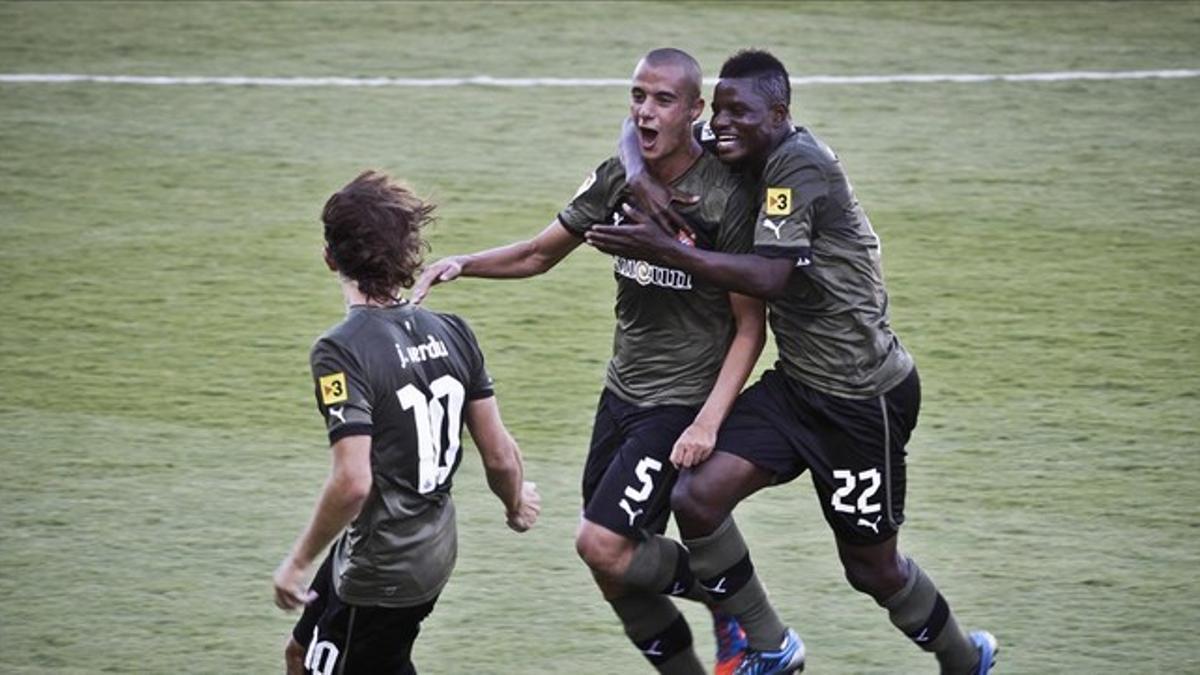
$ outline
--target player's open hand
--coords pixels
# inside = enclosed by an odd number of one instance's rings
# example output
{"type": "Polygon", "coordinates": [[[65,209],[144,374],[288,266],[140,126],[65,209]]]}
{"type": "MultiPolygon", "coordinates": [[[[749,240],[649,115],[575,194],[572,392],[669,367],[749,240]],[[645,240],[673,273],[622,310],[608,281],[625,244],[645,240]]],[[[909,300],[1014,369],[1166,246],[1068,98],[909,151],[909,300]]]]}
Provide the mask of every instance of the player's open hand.
{"type": "Polygon", "coordinates": [[[667,258],[676,247],[684,245],[676,238],[650,222],[642,212],[626,204],[623,210],[632,222],[620,225],[594,225],[587,230],[585,237],[588,243],[605,253],[662,264],[669,264],[667,258]]]}
{"type": "Polygon", "coordinates": [[[670,457],[671,463],[679,469],[693,467],[705,461],[713,452],[716,441],[716,430],[694,422],[684,431],[674,445],[670,457]]]}
{"type": "Polygon", "coordinates": [[[308,589],[304,583],[305,575],[305,566],[298,565],[292,555],[288,555],[280,565],[275,572],[273,581],[274,585],[275,603],[279,608],[290,611],[308,604],[317,598],[317,593],[308,589]]]}
{"type": "Polygon", "coordinates": [[[516,510],[507,514],[507,525],[516,532],[524,532],[531,528],[537,520],[540,513],[540,506],[541,500],[540,495],[537,491],[535,483],[528,481],[523,481],[520,504],[516,510]]]}
{"type": "Polygon", "coordinates": [[[462,259],[456,255],[436,261],[425,269],[414,286],[411,295],[412,302],[419,304],[427,295],[430,288],[439,283],[450,281],[458,277],[462,271],[462,259]]]}
{"type": "Polygon", "coordinates": [[[670,235],[681,230],[694,235],[687,223],[673,208],[674,204],[693,205],[699,202],[699,196],[683,192],[662,183],[644,172],[629,177],[628,185],[633,195],[634,202],[645,215],[649,223],[657,225],[666,233],[670,235]]]}

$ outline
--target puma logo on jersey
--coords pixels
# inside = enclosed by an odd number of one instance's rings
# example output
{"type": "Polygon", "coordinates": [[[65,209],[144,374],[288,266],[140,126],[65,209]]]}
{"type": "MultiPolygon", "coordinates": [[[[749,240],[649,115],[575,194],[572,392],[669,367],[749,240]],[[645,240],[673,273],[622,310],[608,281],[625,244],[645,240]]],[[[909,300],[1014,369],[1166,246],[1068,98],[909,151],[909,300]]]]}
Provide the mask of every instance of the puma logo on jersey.
{"type": "Polygon", "coordinates": [[[427,335],[429,341],[416,345],[404,347],[398,343],[394,343],[396,351],[401,361],[402,368],[407,368],[410,363],[419,363],[434,359],[445,358],[449,356],[449,352],[444,342],[431,335],[427,335]]]}
{"type": "Polygon", "coordinates": [[[783,225],[786,224],[786,219],[782,220],[777,224],[769,218],[763,218],[762,225],[773,232],[777,240],[781,239],[781,235],[780,230],[783,225]]]}
{"type": "Polygon", "coordinates": [[[629,526],[633,527],[636,517],[644,513],[644,509],[638,509],[634,511],[627,500],[624,498],[620,500],[619,505],[629,516],[629,526]]]}
{"type": "Polygon", "coordinates": [[[347,423],[344,413],[344,406],[338,406],[336,407],[331,407],[328,409],[331,417],[336,417],[342,425],[347,423]]]}
{"type": "Polygon", "coordinates": [[[721,577],[716,584],[711,587],[701,585],[704,590],[710,593],[719,594],[723,594],[727,593],[727,589],[725,587],[727,577],[721,577]]]}
{"type": "Polygon", "coordinates": [[[871,528],[875,534],[879,534],[878,526],[883,516],[877,516],[873,521],[868,521],[863,518],[859,518],[856,523],[857,525],[871,528]]]}

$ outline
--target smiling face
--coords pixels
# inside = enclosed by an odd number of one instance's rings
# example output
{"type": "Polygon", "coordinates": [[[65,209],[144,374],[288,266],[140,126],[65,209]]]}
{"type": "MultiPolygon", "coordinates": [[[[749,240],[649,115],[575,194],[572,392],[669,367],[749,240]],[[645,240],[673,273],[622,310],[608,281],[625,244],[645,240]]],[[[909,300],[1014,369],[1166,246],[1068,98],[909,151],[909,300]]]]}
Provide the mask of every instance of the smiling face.
{"type": "Polygon", "coordinates": [[[641,151],[647,162],[655,162],[686,150],[691,140],[691,124],[703,113],[704,101],[698,97],[698,85],[686,68],[672,63],[650,64],[643,59],[635,69],[631,90],[630,115],[637,128],[641,151]]]}
{"type": "Polygon", "coordinates": [[[727,78],[719,81],[714,92],[710,125],[716,137],[716,152],[721,161],[730,164],[760,164],[766,160],[789,123],[787,107],[778,103],[772,104],[758,88],[753,78],[727,78]]]}

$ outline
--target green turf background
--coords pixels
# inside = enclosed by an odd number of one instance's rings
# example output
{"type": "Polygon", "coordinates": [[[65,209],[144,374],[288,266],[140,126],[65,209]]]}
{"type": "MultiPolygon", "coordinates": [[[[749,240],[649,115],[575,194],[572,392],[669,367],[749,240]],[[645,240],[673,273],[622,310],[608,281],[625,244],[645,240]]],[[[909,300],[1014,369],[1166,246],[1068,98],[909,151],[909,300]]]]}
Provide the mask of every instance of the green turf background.
{"type": "MultiPolygon", "coordinates": [[[[343,313],[335,282],[319,263],[319,208],[328,194],[366,166],[395,172],[443,205],[431,239],[436,257],[528,237],[549,222],[590,169],[611,152],[627,96],[621,87],[365,89],[0,84],[0,672],[274,672],[290,621],[270,603],[270,574],[307,518],[329,462],[306,371],[310,341],[343,313]]],[[[1200,672],[1200,497],[1199,231],[1200,79],[1045,83],[813,86],[796,88],[794,112],[838,150],[883,241],[895,325],[919,361],[925,389],[922,424],[910,447],[908,519],[902,542],[939,583],[966,625],[988,627],[1002,640],[1002,673],[1200,672]]],[[[1200,68],[1200,3],[722,4],[10,3],[0,4],[0,72],[166,75],[624,77],[645,49],[672,44],[696,54],[710,76],[733,49],[754,44],[774,50],[797,75],[1200,68]]],[[[470,456],[456,479],[462,534],[460,565],[414,652],[423,673],[648,673],[573,554],[579,473],[611,337],[612,282],[606,257],[584,248],[544,278],[522,282],[467,281],[436,290],[431,305],[469,317],[486,348],[505,416],[545,497],[542,523],[526,536],[511,534],[470,456]]],[[[845,585],[810,486],[805,480],[755,497],[738,511],[761,573],[783,617],[807,638],[811,673],[924,673],[934,664],[896,632],[873,602],[845,585]]],[[[712,648],[704,613],[687,607],[703,656],[712,648]]]]}

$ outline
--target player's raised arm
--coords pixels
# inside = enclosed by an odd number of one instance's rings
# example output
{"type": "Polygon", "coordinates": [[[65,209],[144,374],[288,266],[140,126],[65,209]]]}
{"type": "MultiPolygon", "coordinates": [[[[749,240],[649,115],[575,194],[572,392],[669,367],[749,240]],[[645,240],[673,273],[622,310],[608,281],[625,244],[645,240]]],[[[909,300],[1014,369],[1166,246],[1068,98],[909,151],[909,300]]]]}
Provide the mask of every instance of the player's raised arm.
{"type": "Polygon", "coordinates": [[[490,489],[500,498],[506,509],[506,519],[509,527],[518,532],[524,532],[534,525],[540,512],[540,498],[534,483],[523,480],[523,462],[518,445],[504,425],[494,395],[471,401],[467,404],[465,420],[469,431],[481,455],[490,489]]]}
{"type": "Polygon", "coordinates": [[[573,251],[582,241],[570,232],[557,219],[536,236],[530,239],[483,251],[441,259],[426,268],[413,288],[412,295],[413,302],[420,303],[428,293],[429,289],[436,284],[453,280],[460,276],[490,278],[525,278],[545,273],[573,251]]]}
{"type": "Polygon", "coordinates": [[[277,569],[274,576],[275,602],[282,609],[294,609],[310,602],[315,597],[302,586],[307,570],[315,559],[358,514],[371,491],[373,482],[371,467],[371,435],[352,435],[340,439],[332,445],[333,465],[330,474],[319,497],[313,516],[288,555],[277,569]]]}
{"type": "Polygon", "coordinates": [[[675,443],[671,456],[672,464],[681,468],[695,466],[709,457],[714,449],[718,431],[749,376],[765,344],[765,305],[760,299],[730,292],[729,298],[736,329],[715,384],[696,418],[675,443]]]}
{"type": "Polygon", "coordinates": [[[699,195],[688,194],[670,187],[651,175],[639,146],[639,136],[636,124],[632,118],[626,118],[623,124],[618,146],[618,156],[624,168],[626,181],[636,203],[650,219],[668,234],[672,235],[681,230],[694,235],[685,219],[672,209],[672,204],[692,205],[699,202],[699,195]]]}

